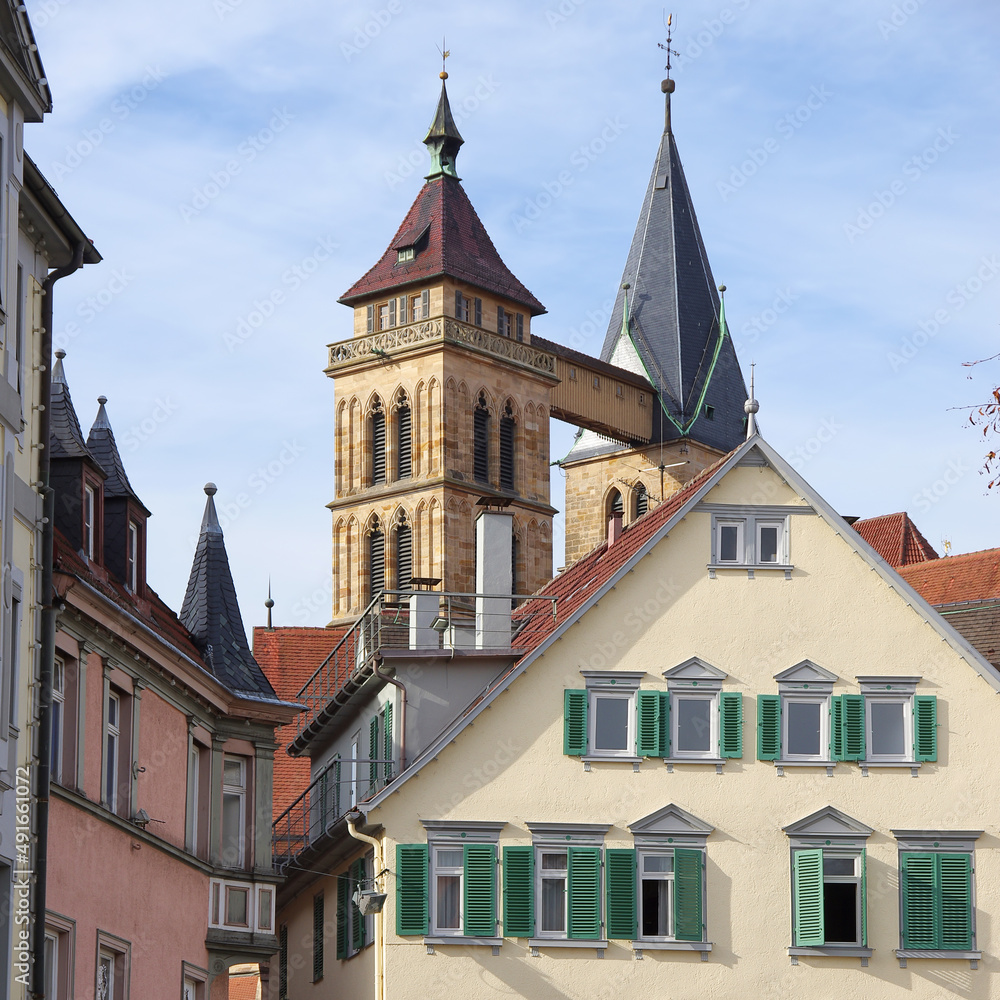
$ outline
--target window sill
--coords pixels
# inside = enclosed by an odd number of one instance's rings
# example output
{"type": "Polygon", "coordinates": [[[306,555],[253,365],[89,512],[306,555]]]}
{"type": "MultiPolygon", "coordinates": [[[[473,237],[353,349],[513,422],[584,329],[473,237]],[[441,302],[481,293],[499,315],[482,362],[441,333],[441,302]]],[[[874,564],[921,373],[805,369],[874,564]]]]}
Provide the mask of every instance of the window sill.
{"type": "Polygon", "coordinates": [[[435,954],[435,946],[492,947],[495,955],[499,953],[499,949],[503,942],[502,938],[498,937],[492,938],[479,938],[475,937],[439,935],[440,936],[427,936],[423,938],[423,942],[429,955],[435,954]]]}
{"type": "Polygon", "coordinates": [[[577,948],[596,949],[598,953],[597,958],[603,958],[605,950],[608,946],[608,941],[604,939],[573,939],[551,938],[530,938],[527,943],[532,957],[539,957],[539,950],[547,948],[577,948]]]}
{"type": "Polygon", "coordinates": [[[791,963],[797,966],[799,957],[860,957],[862,967],[867,967],[869,959],[873,953],[871,948],[854,945],[839,946],[831,945],[818,947],[802,947],[792,946],[788,948],[788,953],[791,958],[791,963]]]}
{"type": "Polygon", "coordinates": [[[796,768],[825,768],[827,772],[827,777],[832,777],[834,768],[838,762],[836,761],[812,760],[776,760],[774,763],[778,777],[783,776],[785,767],[796,768]]]}
{"type": "Polygon", "coordinates": [[[783,572],[786,580],[791,579],[791,574],[794,566],[790,564],[765,563],[761,564],[735,563],[711,563],[707,566],[710,579],[715,579],[718,571],[728,571],[739,570],[746,571],[748,579],[754,579],[755,571],[772,572],[783,572]]]}
{"type": "Polygon", "coordinates": [[[874,768],[879,768],[910,769],[913,778],[918,777],[918,772],[922,762],[908,761],[858,761],[863,777],[867,777],[869,769],[874,768]]]}
{"type": "Polygon", "coordinates": [[[699,942],[677,941],[649,941],[635,940],[631,942],[636,960],[643,960],[643,951],[691,951],[700,952],[702,961],[708,961],[708,954],[712,951],[713,943],[705,941],[699,942]]]}
{"type": "Polygon", "coordinates": [[[900,968],[905,968],[908,959],[934,959],[969,960],[971,969],[978,969],[978,962],[982,957],[982,951],[917,950],[909,949],[896,949],[895,953],[899,961],[900,968]]]}
{"type": "Polygon", "coordinates": [[[634,756],[602,756],[589,755],[580,757],[584,767],[584,771],[590,772],[592,763],[612,763],[627,764],[631,765],[634,772],[638,772],[639,766],[645,758],[634,756]]]}
{"type": "Polygon", "coordinates": [[[715,767],[718,774],[722,774],[722,769],[727,759],[723,758],[705,757],[674,757],[670,758],[664,758],[664,763],[671,774],[675,765],[710,765],[715,767]]]}

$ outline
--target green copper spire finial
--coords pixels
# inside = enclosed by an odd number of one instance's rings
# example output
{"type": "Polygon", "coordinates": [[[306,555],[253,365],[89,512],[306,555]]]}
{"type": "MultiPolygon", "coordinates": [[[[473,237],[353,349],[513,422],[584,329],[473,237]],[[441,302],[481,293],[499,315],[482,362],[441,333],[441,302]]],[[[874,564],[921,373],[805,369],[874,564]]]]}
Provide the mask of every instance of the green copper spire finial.
{"type": "MultiPolygon", "coordinates": [[[[435,117],[423,142],[428,147],[431,157],[431,169],[426,179],[431,180],[441,176],[447,176],[459,180],[455,167],[455,162],[460,146],[465,142],[456,126],[450,107],[446,89],[447,71],[442,69],[440,76],[442,83],[441,93],[435,117]]],[[[442,46],[442,67],[451,52],[442,46]]]]}

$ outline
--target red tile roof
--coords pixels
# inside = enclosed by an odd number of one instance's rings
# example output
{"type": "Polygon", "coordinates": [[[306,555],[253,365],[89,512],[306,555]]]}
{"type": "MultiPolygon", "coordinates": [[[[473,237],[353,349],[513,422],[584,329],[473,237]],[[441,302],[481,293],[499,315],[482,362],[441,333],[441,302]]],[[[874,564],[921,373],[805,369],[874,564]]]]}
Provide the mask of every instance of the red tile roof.
{"type": "Polygon", "coordinates": [[[258,972],[257,974],[230,974],[228,980],[228,1000],[257,1000],[260,977],[258,972]]]}
{"type": "Polygon", "coordinates": [[[899,574],[930,604],[937,606],[988,600],[1000,600],[1000,547],[899,567],[899,574]]]}
{"type": "Polygon", "coordinates": [[[856,521],[852,526],[890,565],[896,568],[938,559],[938,555],[904,511],[856,521]]]}
{"type": "Polygon", "coordinates": [[[424,185],[382,258],[340,298],[340,302],[350,305],[363,298],[443,276],[454,278],[522,305],[533,315],[544,313],[545,308],[505,265],[460,183],[454,178],[438,177],[424,185]],[[413,245],[417,251],[413,260],[399,264],[397,251],[413,245]]]}
{"type": "MultiPolygon", "coordinates": [[[[280,627],[272,629],[254,626],[252,640],[254,656],[281,700],[295,702],[299,692],[347,631],[347,626],[335,628],[311,627],[280,627]]],[[[295,736],[297,722],[278,728],[274,737],[279,744],[274,761],[273,817],[277,819],[310,785],[310,759],[306,757],[290,757],[285,751],[295,736]]]]}

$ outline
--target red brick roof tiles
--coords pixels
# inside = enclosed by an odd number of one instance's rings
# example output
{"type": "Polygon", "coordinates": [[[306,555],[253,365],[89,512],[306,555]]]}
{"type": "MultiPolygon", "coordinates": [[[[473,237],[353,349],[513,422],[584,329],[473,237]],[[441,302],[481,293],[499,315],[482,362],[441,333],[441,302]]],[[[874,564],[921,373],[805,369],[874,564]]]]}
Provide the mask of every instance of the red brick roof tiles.
{"type": "MultiPolygon", "coordinates": [[[[255,659],[281,699],[295,702],[299,692],[347,631],[347,626],[338,628],[304,627],[254,628],[252,640],[255,659]]],[[[295,736],[297,722],[278,728],[274,736],[279,745],[275,753],[274,767],[273,816],[276,820],[310,785],[310,759],[306,757],[290,757],[285,751],[295,736]]]]}
{"type": "Polygon", "coordinates": [[[905,512],[899,512],[856,521],[853,525],[854,530],[863,538],[892,566],[896,568],[938,559],[938,555],[905,512]]]}
{"type": "Polygon", "coordinates": [[[1000,600],[1000,547],[976,552],[950,556],[932,561],[898,567],[899,574],[930,604],[937,606],[988,600],[1000,600]]]}
{"type": "Polygon", "coordinates": [[[533,315],[544,313],[545,308],[505,265],[460,183],[454,178],[438,177],[424,185],[381,259],[339,299],[348,306],[366,297],[443,276],[454,278],[522,305],[533,315]],[[398,250],[415,245],[416,256],[408,262],[398,262],[398,250]]]}
{"type": "Polygon", "coordinates": [[[228,981],[228,1000],[257,1000],[260,978],[259,974],[230,974],[228,981]]]}

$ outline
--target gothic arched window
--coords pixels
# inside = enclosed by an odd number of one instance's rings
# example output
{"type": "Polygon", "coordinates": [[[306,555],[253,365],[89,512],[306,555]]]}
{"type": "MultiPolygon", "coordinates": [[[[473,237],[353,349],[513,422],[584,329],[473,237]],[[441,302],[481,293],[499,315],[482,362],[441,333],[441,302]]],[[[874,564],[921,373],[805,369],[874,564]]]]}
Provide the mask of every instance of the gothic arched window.
{"type": "Polygon", "coordinates": [[[622,496],[619,490],[613,489],[608,498],[608,517],[610,518],[616,515],[624,515],[624,505],[622,496]]]}
{"type": "Polygon", "coordinates": [[[385,455],[386,449],[385,414],[380,400],[376,397],[372,404],[371,425],[371,446],[372,450],[371,459],[372,474],[371,479],[372,485],[384,483],[386,478],[385,455]]]}
{"type": "Polygon", "coordinates": [[[648,510],[648,494],[644,485],[640,482],[635,488],[635,518],[643,516],[648,510]]]}
{"type": "Polygon", "coordinates": [[[481,393],[474,412],[474,477],[477,482],[489,483],[489,415],[485,395],[481,393]]]}
{"type": "Polygon", "coordinates": [[[368,541],[370,597],[373,598],[383,591],[385,586],[385,540],[379,520],[374,518],[369,532],[368,541]]]}
{"type": "Polygon", "coordinates": [[[397,445],[397,479],[410,478],[412,467],[411,412],[405,393],[401,392],[399,397],[396,415],[397,445]]]}
{"type": "Polygon", "coordinates": [[[401,515],[396,527],[395,546],[395,574],[396,578],[395,589],[408,592],[411,588],[412,566],[412,538],[411,529],[403,514],[401,515]]]}
{"type": "Polygon", "coordinates": [[[513,492],[515,483],[514,469],[515,463],[515,424],[511,403],[508,401],[500,421],[499,437],[500,479],[500,489],[513,492]]]}

